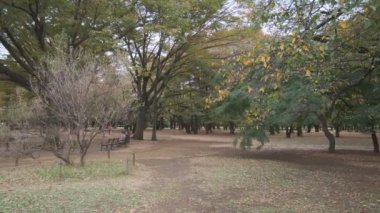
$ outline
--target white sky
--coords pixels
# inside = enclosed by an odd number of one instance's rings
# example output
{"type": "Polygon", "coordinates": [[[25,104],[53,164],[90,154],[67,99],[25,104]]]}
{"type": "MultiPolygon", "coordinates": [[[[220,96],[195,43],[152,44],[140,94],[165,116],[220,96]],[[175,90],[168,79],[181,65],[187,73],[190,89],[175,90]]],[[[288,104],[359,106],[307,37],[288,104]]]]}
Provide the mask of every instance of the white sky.
{"type": "Polygon", "coordinates": [[[8,54],[8,53],[6,49],[4,48],[2,44],[0,44],[0,58],[6,57],[4,56],[8,54]]]}

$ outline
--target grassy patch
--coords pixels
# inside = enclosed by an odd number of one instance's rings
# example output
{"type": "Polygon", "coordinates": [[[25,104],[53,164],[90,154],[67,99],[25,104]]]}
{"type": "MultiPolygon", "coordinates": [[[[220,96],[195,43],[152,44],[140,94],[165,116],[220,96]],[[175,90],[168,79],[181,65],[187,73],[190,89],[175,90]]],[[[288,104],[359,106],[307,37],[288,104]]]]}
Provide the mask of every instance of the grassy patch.
{"type": "Polygon", "coordinates": [[[103,212],[110,212],[118,210],[125,211],[138,204],[141,202],[141,198],[136,194],[129,192],[124,188],[118,187],[120,183],[118,184],[104,182],[88,183],[82,182],[79,184],[67,184],[63,186],[54,186],[47,188],[41,188],[34,190],[30,190],[23,192],[13,192],[0,194],[0,205],[2,208],[2,212],[83,212],[94,211],[103,212]]]}
{"type": "Polygon", "coordinates": [[[59,167],[59,166],[40,167],[36,171],[36,175],[45,181],[59,180],[64,179],[70,179],[85,180],[94,179],[123,176],[128,174],[127,168],[124,162],[89,162],[84,167],[68,165],[59,167]]]}
{"type": "Polygon", "coordinates": [[[178,188],[180,187],[177,183],[161,185],[151,185],[150,171],[140,164],[128,175],[123,162],[89,162],[85,167],[71,166],[63,167],[64,179],[60,180],[57,166],[22,167],[12,168],[0,174],[6,178],[0,182],[0,212],[4,213],[13,212],[123,212],[138,211],[150,208],[157,203],[167,203],[173,198],[178,196],[178,188]]]}
{"type": "Polygon", "coordinates": [[[0,175],[4,177],[0,182],[0,212],[127,212],[131,209],[142,204],[146,199],[150,199],[145,194],[135,190],[143,185],[146,181],[137,169],[133,174],[127,176],[130,172],[126,170],[126,166],[124,162],[88,162],[85,167],[73,166],[66,166],[62,167],[63,180],[59,178],[58,166],[21,167],[8,169],[6,174],[4,169],[0,175]]]}

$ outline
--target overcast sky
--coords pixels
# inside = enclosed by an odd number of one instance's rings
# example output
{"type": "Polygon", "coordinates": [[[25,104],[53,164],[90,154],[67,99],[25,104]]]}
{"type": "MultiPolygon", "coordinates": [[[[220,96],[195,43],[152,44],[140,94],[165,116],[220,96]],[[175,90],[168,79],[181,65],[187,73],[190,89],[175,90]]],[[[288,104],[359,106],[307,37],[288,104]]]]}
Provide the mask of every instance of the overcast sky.
{"type": "Polygon", "coordinates": [[[5,54],[7,54],[7,52],[3,46],[4,45],[0,44],[0,58],[4,57],[5,54]]]}

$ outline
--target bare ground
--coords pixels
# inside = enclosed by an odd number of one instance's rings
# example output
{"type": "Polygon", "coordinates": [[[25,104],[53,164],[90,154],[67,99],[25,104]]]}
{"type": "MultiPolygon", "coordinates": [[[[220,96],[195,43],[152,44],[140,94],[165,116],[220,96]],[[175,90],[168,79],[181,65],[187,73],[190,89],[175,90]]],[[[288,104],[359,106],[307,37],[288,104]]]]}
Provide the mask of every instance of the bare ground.
{"type": "MultiPolygon", "coordinates": [[[[111,152],[112,161],[132,161],[132,153],[136,154],[137,167],[131,176],[124,178],[76,182],[61,182],[45,183],[38,181],[32,187],[21,182],[0,180],[0,200],[2,195],[10,201],[14,198],[10,195],[32,190],[49,189],[63,190],[83,187],[87,188],[108,185],[115,188],[114,192],[120,192],[121,200],[114,200],[109,204],[97,206],[90,202],[89,194],[84,194],[85,203],[77,208],[78,212],[98,211],[121,212],[377,212],[380,207],[380,156],[372,153],[370,135],[344,132],[337,142],[337,154],[326,153],[327,143],[322,134],[316,133],[306,134],[301,138],[285,139],[284,135],[271,136],[271,142],[260,150],[242,151],[232,147],[233,136],[220,132],[210,135],[188,135],[178,131],[165,130],[159,133],[159,142],[134,141],[127,147],[111,152]]],[[[41,157],[36,160],[22,159],[20,169],[37,165],[54,164],[54,159],[49,153],[41,153],[41,157]]],[[[88,161],[98,161],[107,160],[107,153],[99,151],[99,141],[107,139],[100,136],[88,154],[88,161]]],[[[0,172],[10,172],[15,171],[12,158],[2,158],[0,172]]],[[[106,200],[108,194],[100,194],[99,200],[106,200]]],[[[119,133],[115,132],[109,137],[116,137],[119,133]]],[[[146,131],[146,138],[150,138],[150,132],[146,131]]],[[[62,212],[71,210],[63,207],[62,212]]],[[[22,208],[15,211],[26,210],[22,208]]]]}

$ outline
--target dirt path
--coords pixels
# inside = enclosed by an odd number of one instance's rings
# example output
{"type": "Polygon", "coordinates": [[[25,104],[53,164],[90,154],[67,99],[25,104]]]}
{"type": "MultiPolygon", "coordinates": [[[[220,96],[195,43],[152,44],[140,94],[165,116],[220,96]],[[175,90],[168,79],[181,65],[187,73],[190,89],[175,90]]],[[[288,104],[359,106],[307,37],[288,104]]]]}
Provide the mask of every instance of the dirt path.
{"type": "Polygon", "coordinates": [[[209,195],[198,187],[202,185],[202,181],[198,176],[193,160],[212,156],[216,156],[221,154],[232,148],[233,137],[229,135],[221,135],[217,136],[207,135],[184,135],[173,132],[166,132],[159,134],[160,141],[156,144],[157,148],[152,147],[150,151],[145,150],[141,152],[135,151],[138,158],[138,162],[153,170],[152,177],[153,175],[152,184],[145,189],[152,190],[152,188],[172,188],[175,192],[175,196],[156,203],[150,203],[149,205],[138,208],[136,212],[181,212],[181,210],[188,212],[213,212],[216,210],[211,206],[207,206],[199,204],[198,200],[205,200],[209,195]]]}
{"type": "MultiPolygon", "coordinates": [[[[160,142],[156,144],[159,148],[141,153],[137,152],[139,156],[139,163],[143,164],[149,168],[153,169],[153,183],[146,189],[173,187],[176,194],[169,199],[151,204],[138,209],[138,212],[230,212],[237,210],[232,206],[223,204],[229,200],[240,199],[241,194],[253,192],[245,192],[245,188],[237,187],[229,187],[217,193],[213,190],[205,190],[205,186],[212,184],[206,175],[217,166],[224,167],[219,162],[209,165],[208,161],[219,160],[230,158],[234,164],[236,159],[249,158],[247,159],[263,162],[277,162],[294,165],[297,169],[301,168],[306,171],[322,173],[333,173],[331,183],[325,183],[322,191],[318,190],[318,184],[306,182],[299,180],[301,186],[305,184],[317,188],[309,196],[313,199],[335,190],[342,190],[345,184],[356,184],[348,189],[360,194],[376,185],[379,186],[380,158],[365,150],[370,149],[370,143],[363,146],[362,141],[369,139],[364,136],[351,136],[356,142],[347,143],[347,138],[342,139],[339,154],[332,155],[325,152],[326,145],[317,143],[303,146],[298,145],[292,146],[288,144],[275,143],[267,146],[261,152],[243,152],[232,148],[233,137],[227,134],[211,135],[187,135],[165,132],[160,135],[160,142]],[[361,150],[351,151],[349,149],[360,147],[361,150]]],[[[341,202],[353,196],[336,194],[336,199],[330,204],[341,202]]],[[[325,137],[319,135],[321,142],[325,137]]],[[[232,185],[226,181],[225,185],[232,185]]],[[[226,179],[228,181],[234,182],[234,180],[226,179]]],[[[283,199],[288,199],[286,194],[283,199]]],[[[354,200],[359,198],[354,196],[354,200]]],[[[263,192],[255,192],[260,194],[263,192]]],[[[350,203],[348,206],[354,205],[350,203]]]]}

